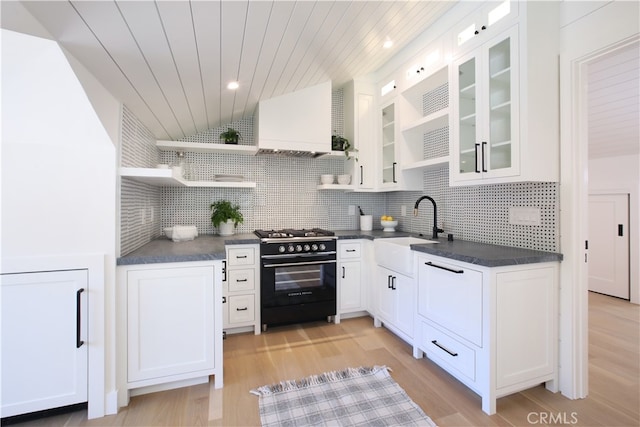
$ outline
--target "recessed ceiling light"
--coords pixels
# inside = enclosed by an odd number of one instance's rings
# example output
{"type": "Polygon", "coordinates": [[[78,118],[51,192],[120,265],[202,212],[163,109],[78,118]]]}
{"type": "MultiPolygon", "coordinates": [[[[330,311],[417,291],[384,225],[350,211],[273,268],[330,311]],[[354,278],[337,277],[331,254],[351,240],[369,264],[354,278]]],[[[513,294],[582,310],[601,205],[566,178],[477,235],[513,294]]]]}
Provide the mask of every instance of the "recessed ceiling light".
{"type": "Polygon", "coordinates": [[[383,46],[383,48],[388,49],[392,47],[393,45],[393,41],[388,38],[384,41],[383,46]]]}
{"type": "Polygon", "coordinates": [[[228,82],[227,88],[231,90],[234,90],[238,88],[239,87],[239,83],[237,81],[233,81],[229,83],[228,82]]]}

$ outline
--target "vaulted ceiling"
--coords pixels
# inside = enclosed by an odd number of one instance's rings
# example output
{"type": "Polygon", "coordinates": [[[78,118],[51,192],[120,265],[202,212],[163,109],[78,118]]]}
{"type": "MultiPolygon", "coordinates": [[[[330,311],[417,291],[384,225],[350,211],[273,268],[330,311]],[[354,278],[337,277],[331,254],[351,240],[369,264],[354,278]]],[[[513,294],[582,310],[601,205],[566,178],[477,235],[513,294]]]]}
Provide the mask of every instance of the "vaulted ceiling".
{"type": "Polygon", "coordinates": [[[64,48],[78,60],[118,99],[122,102],[160,139],[177,139],[232,122],[252,115],[258,101],[331,80],[335,89],[355,77],[364,76],[378,69],[403,47],[426,30],[455,4],[449,1],[204,1],[22,1],[24,6],[64,48]],[[238,80],[240,87],[234,91],[227,89],[227,83],[238,80]],[[388,38],[394,42],[392,49],[382,49],[383,42],[388,38]]]}

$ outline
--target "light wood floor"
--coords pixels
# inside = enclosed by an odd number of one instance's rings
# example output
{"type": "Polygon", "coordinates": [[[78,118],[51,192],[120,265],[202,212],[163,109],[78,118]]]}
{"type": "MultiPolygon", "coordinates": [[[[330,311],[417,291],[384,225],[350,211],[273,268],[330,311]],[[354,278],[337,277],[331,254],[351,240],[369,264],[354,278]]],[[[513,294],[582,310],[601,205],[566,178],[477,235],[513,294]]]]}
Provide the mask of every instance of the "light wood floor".
{"type": "Polygon", "coordinates": [[[590,311],[589,331],[590,389],[589,397],[581,400],[570,400],[548,391],[542,386],[499,399],[496,415],[488,416],[480,410],[480,398],[427,359],[415,360],[411,354],[411,347],[383,328],[374,328],[370,317],[346,320],[338,325],[321,322],[289,327],[272,328],[263,335],[243,334],[229,336],[224,343],[224,389],[218,390],[207,384],[134,397],[128,406],[115,415],[93,420],[86,420],[86,410],[20,424],[26,426],[259,426],[258,397],[249,393],[250,388],[346,367],[377,364],[392,367],[392,376],[439,426],[522,426],[529,425],[640,426],[640,374],[640,307],[618,299],[590,293],[589,301],[590,311]]]}

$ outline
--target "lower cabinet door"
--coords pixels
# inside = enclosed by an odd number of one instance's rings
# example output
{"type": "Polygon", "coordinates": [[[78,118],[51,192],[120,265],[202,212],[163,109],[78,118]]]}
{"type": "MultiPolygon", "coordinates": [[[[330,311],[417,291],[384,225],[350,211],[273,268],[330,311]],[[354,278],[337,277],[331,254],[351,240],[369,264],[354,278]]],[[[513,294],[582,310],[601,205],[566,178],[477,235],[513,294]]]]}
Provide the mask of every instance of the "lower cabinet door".
{"type": "Polygon", "coordinates": [[[2,416],[6,417],[79,403],[86,402],[88,386],[87,379],[87,317],[88,274],[86,270],[72,270],[35,273],[9,274],[0,276],[2,297],[2,351],[2,416]]]}
{"type": "Polygon", "coordinates": [[[128,382],[140,381],[213,369],[215,364],[214,355],[214,270],[212,266],[174,268],[129,271],[127,278],[128,346],[128,382]]]}

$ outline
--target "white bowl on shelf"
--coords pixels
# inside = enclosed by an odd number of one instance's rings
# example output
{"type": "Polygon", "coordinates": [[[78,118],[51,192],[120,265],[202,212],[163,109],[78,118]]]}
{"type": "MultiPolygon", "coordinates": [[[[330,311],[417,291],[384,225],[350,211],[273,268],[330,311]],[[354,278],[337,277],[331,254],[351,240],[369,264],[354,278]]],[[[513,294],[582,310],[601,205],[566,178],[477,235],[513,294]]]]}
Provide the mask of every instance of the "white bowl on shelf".
{"type": "Polygon", "coordinates": [[[380,220],[384,232],[395,232],[395,228],[398,224],[397,220],[390,221],[384,220],[380,220]]]}
{"type": "Polygon", "coordinates": [[[351,175],[346,174],[344,175],[338,175],[337,179],[338,183],[339,184],[343,185],[347,185],[350,184],[351,180],[351,175]]]}
{"type": "Polygon", "coordinates": [[[322,175],[320,176],[320,180],[321,184],[333,184],[334,182],[334,175],[330,175],[326,174],[327,175],[322,175]]]}

